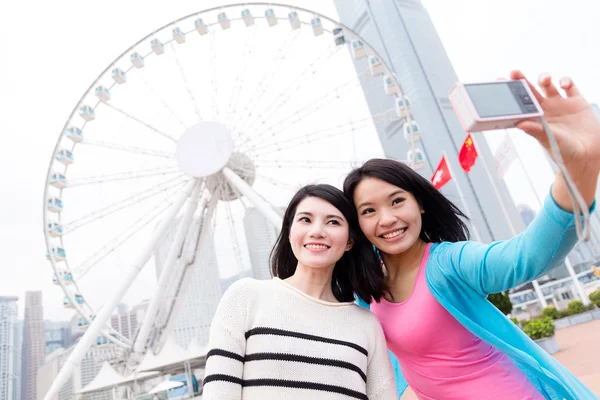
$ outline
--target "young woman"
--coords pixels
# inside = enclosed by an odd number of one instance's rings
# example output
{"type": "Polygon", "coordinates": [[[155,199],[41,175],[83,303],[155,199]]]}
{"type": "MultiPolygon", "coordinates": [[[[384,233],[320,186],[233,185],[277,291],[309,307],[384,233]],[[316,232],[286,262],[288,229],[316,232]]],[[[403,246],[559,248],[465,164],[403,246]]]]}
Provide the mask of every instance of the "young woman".
{"type": "Polygon", "coordinates": [[[266,399],[299,400],[397,399],[394,378],[382,329],[375,316],[354,303],[354,292],[361,296],[373,296],[377,301],[382,297],[384,285],[383,271],[371,267],[377,260],[371,245],[361,233],[354,208],[341,191],[329,185],[310,185],[301,189],[292,199],[284,215],[281,232],[271,255],[272,281],[260,281],[248,278],[236,282],[224,294],[212,322],[203,391],[203,400],[262,400],[266,399]]]}
{"type": "MultiPolygon", "coordinates": [[[[559,266],[577,241],[572,205],[563,175],[558,173],[542,210],[526,230],[512,239],[487,245],[468,241],[468,230],[461,211],[436,190],[428,181],[403,164],[389,160],[371,160],[349,174],[344,183],[345,194],[354,201],[362,231],[379,252],[386,270],[386,280],[389,291],[380,302],[371,304],[371,309],[383,326],[389,348],[397,358],[401,371],[397,370],[400,395],[406,387],[402,375],[420,399],[495,399],[510,400],[539,399],[564,399],[579,400],[596,398],[585,386],[486,300],[487,295],[504,291],[531,280],[559,266]]],[[[539,79],[545,97],[531,86],[557,139],[565,165],[588,206],[592,209],[600,168],[600,121],[568,77],[559,82],[567,97],[562,96],[546,74],[539,79]]],[[[536,139],[549,151],[549,144],[540,121],[519,122],[518,127],[536,139]]],[[[524,79],[522,73],[513,70],[512,79],[524,79]]]]}

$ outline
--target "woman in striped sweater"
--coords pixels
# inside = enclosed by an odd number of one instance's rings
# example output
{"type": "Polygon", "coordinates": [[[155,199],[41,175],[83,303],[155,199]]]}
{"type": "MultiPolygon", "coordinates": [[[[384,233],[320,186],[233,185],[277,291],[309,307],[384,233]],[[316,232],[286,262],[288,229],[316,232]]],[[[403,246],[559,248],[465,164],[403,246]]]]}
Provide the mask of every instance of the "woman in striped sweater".
{"type": "Polygon", "coordinates": [[[360,231],[356,212],[340,190],[328,185],[310,185],[301,189],[292,199],[284,215],[281,232],[271,256],[272,280],[260,281],[248,278],[234,283],[223,296],[212,323],[203,392],[203,400],[251,400],[256,399],[301,400],[397,399],[395,384],[382,329],[375,316],[354,303],[354,293],[366,297],[373,293],[375,301],[383,296],[385,285],[382,271],[370,267],[377,261],[369,243],[360,231]]]}

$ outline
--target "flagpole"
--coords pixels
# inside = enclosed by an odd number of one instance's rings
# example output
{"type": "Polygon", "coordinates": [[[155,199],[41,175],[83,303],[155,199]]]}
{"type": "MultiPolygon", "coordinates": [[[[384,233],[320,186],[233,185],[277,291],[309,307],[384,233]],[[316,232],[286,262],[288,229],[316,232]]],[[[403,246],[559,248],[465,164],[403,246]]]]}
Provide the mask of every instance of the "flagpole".
{"type": "Polygon", "coordinates": [[[447,157],[446,156],[446,152],[442,150],[442,157],[446,159],[446,164],[451,177],[454,177],[453,181],[454,181],[459,197],[469,218],[472,227],[477,241],[481,243],[481,237],[473,220],[472,219],[472,215],[469,208],[463,193],[461,189],[457,179],[453,172],[447,157]]]}

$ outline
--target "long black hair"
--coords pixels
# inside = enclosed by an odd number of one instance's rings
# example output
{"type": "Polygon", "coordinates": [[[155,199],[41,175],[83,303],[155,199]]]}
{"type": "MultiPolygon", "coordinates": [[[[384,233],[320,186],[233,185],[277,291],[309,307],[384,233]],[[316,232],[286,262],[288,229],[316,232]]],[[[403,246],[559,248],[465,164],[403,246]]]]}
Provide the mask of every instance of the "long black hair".
{"type": "Polygon", "coordinates": [[[344,180],[344,193],[352,203],[356,187],[364,178],[376,178],[403,189],[411,193],[425,212],[422,215],[422,226],[419,238],[425,242],[455,242],[469,240],[469,231],[465,222],[469,219],[460,209],[444,196],[427,180],[403,163],[388,159],[371,159],[358,168],[351,171],[344,180]]]}
{"type": "Polygon", "coordinates": [[[306,185],[294,195],[285,212],[280,234],[270,256],[271,271],[273,276],[285,279],[293,275],[297,267],[298,260],[293,253],[289,239],[290,229],[299,203],[307,197],[316,197],[326,201],[339,210],[347,221],[349,228],[349,239],[353,244],[352,248],[344,253],[335,265],[332,278],[332,293],[338,301],[345,302],[353,301],[355,293],[363,299],[375,298],[378,302],[387,289],[382,268],[376,268],[378,261],[370,243],[360,229],[357,214],[351,202],[344,195],[342,191],[330,185],[325,184],[306,185]]]}

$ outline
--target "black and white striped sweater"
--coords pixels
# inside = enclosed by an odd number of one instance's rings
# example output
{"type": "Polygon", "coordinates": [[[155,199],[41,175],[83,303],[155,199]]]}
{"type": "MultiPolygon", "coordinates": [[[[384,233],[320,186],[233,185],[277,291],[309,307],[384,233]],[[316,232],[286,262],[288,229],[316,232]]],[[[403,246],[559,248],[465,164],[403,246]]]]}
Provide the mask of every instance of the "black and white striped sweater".
{"type": "Polygon", "coordinates": [[[268,281],[260,281],[247,278],[234,283],[223,296],[212,323],[202,400],[301,400],[397,399],[393,374],[382,329],[377,319],[371,312],[352,303],[337,303],[322,301],[307,295],[278,278],[268,281]]]}

